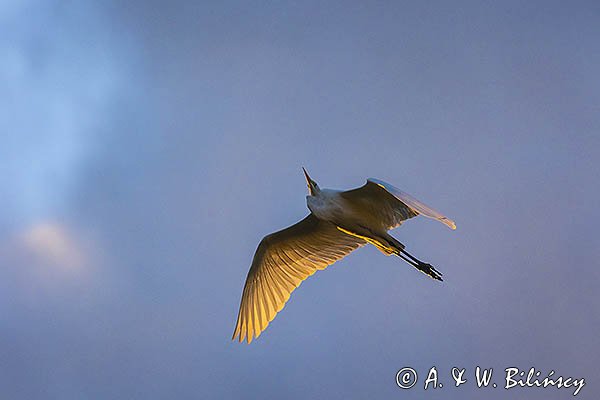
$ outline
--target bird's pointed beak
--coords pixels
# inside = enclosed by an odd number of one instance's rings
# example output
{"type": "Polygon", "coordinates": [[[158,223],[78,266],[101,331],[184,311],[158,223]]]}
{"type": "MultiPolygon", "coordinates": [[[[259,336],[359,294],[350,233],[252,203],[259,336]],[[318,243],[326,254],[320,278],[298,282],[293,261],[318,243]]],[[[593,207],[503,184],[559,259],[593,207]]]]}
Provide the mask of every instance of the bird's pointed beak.
{"type": "Polygon", "coordinates": [[[314,194],[315,190],[315,183],[310,177],[304,167],[302,167],[305,177],[308,189],[309,194],[312,195],[314,194]]]}
{"type": "Polygon", "coordinates": [[[302,167],[305,177],[306,181],[308,186],[310,187],[311,179],[304,167],[302,167]]]}

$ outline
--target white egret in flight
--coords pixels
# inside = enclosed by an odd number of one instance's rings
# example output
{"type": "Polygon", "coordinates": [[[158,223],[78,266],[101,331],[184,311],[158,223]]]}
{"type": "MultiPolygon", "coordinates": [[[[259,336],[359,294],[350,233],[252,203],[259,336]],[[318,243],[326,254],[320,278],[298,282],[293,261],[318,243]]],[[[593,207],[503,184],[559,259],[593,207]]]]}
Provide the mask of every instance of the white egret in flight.
{"type": "Polygon", "coordinates": [[[360,188],[344,191],[321,189],[303,168],[308,187],[307,205],[311,212],[306,218],[287,228],[264,237],[256,250],[243,290],[239,312],[233,338],[241,342],[245,339],[249,343],[260,334],[282,309],[292,293],[307,277],[341,259],[359,247],[370,243],[386,255],[396,255],[433,279],[442,281],[441,273],[432,266],[417,259],[404,250],[405,246],[386,232],[401,225],[403,221],[421,214],[440,221],[452,229],[457,229],[453,221],[404,192],[389,184],[377,179],[368,179],[366,184],[360,188]]]}

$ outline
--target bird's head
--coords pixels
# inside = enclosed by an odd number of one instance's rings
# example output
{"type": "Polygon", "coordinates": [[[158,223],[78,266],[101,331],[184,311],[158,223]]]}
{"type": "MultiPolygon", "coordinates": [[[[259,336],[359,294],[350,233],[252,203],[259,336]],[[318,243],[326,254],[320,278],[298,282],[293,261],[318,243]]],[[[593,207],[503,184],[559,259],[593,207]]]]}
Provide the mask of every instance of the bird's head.
{"type": "Polygon", "coordinates": [[[315,196],[320,190],[320,189],[317,183],[311,179],[307,172],[304,168],[302,168],[305,176],[308,188],[309,194],[311,196],[315,196]]]}

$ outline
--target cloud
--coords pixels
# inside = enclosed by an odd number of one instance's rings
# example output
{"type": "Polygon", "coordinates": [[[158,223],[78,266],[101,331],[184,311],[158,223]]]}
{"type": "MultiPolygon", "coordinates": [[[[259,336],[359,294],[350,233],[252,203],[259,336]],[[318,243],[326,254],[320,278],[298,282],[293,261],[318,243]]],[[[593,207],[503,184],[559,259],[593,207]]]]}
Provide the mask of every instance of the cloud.
{"type": "Polygon", "coordinates": [[[88,278],[93,266],[97,264],[99,257],[95,243],[88,235],[66,224],[54,221],[40,221],[22,230],[13,232],[0,241],[0,264],[6,267],[3,273],[4,278],[15,283],[19,286],[36,286],[40,284],[44,286],[61,286],[67,282],[77,282],[88,278]]]}
{"type": "Polygon", "coordinates": [[[0,284],[1,300],[6,302],[15,313],[21,307],[44,307],[66,300],[78,302],[94,298],[98,293],[94,290],[97,286],[99,266],[103,260],[99,251],[98,242],[86,231],[74,226],[51,220],[46,220],[35,223],[24,229],[14,230],[7,235],[0,236],[0,284]]]}
{"type": "Polygon", "coordinates": [[[44,222],[32,226],[20,235],[19,240],[24,249],[42,263],[66,270],[81,269],[87,262],[81,247],[70,232],[61,224],[50,222],[44,222]]]}

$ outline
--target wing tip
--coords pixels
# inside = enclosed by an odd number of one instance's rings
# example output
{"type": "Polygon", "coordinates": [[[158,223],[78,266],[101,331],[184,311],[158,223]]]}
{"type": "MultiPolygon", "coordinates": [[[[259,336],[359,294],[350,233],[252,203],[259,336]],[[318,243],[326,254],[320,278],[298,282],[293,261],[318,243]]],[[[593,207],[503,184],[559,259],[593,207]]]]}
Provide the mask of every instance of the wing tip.
{"type": "MultiPolygon", "coordinates": [[[[251,334],[242,336],[242,335],[243,334],[235,332],[231,339],[232,341],[241,343],[246,342],[249,344],[251,343],[253,339],[251,334]]],[[[254,339],[258,337],[258,335],[254,338],[254,339]]]]}
{"type": "Polygon", "coordinates": [[[252,335],[250,334],[242,336],[242,335],[243,334],[235,332],[231,339],[232,341],[242,343],[247,342],[247,344],[249,344],[254,340],[258,338],[262,332],[262,331],[257,334],[252,335]]]}
{"type": "Polygon", "coordinates": [[[457,228],[457,227],[454,221],[450,220],[449,221],[449,226],[452,230],[456,230],[457,228]]]}
{"type": "Polygon", "coordinates": [[[446,217],[444,217],[440,219],[440,223],[441,222],[448,226],[450,229],[455,230],[456,230],[456,225],[454,221],[446,217]]]}

